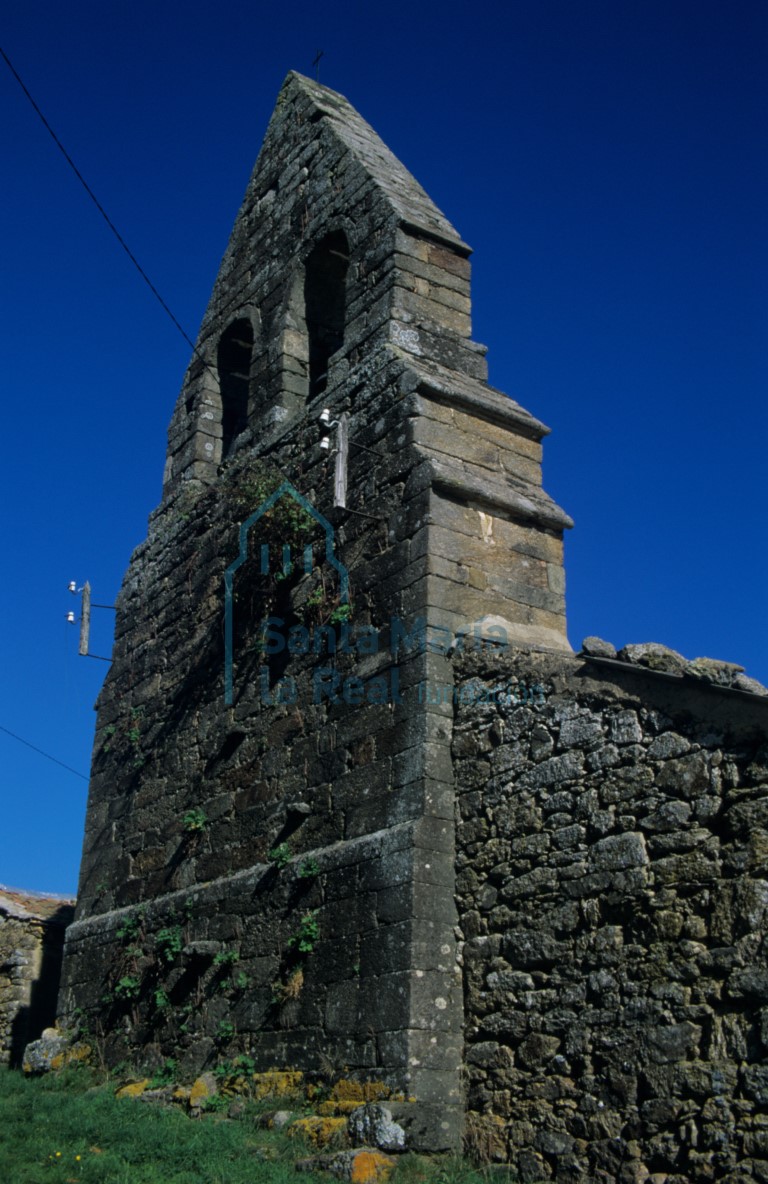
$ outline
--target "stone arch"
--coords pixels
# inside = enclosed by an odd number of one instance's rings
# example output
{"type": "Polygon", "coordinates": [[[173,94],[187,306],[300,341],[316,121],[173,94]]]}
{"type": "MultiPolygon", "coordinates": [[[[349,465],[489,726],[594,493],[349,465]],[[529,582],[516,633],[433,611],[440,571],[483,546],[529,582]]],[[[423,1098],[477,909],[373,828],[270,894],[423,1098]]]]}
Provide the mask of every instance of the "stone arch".
{"type": "Polygon", "coordinates": [[[306,260],[304,271],[304,316],[308,351],[308,394],[310,399],[322,392],[327,385],[329,360],[344,344],[346,313],[346,283],[349,264],[349,243],[343,231],[335,230],[325,235],[313,248],[306,260]]]}
{"type": "Polygon", "coordinates": [[[285,416],[299,414],[309,400],[323,391],[328,381],[328,364],[332,357],[344,344],[347,312],[347,280],[350,258],[349,238],[342,229],[334,229],[320,237],[297,264],[287,288],[287,297],[279,346],[281,405],[285,416]]]}
{"type": "Polygon", "coordinates": [[[238,436],[248,427],[249,416],[250,380],[254,341],[254,331],[249,319],[241,317],[231,323],[220,337],[216,356],[221,406],[221,424],[222,428],[221,461],[225,460],[232,452],[238,436]]]}

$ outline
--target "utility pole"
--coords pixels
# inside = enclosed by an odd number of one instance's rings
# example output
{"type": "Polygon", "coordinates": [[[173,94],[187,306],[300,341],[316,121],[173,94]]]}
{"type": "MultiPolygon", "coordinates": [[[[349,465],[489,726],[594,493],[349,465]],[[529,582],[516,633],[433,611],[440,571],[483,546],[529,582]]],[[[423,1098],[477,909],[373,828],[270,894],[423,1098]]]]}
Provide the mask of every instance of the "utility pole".
{"type": "Polygon", "coordinates": [[[82,656],[88,656],[89,646],[90,615],[91,609],[91,587],[89,581],[86,581],[81,591],[82,597],[81,604],[82,602],[80,626],[79,653],[82,656]]]}

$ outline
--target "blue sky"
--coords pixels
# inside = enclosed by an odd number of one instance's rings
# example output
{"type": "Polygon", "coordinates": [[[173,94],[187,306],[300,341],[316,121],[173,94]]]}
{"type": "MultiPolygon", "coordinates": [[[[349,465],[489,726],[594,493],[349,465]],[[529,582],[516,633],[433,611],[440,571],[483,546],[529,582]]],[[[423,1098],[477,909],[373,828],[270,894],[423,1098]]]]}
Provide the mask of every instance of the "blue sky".
{"type": "MultiPolygon", "coordinates": [[[[489,346],[490,379],[554,429],[545,448],[545,487],[577,521],[567,540],[569,634],[575,649],[589,632],[615,642],[661,641],[685,653],[738,661],[767,684],[765,479],[766,413],[768,6],[758,0],[522,0],[374,5],[136,0],[131,4],[27,2],[6,11],[0,43],[173,312],[194,338],[282,80],[290,68],[310,73],[316,48],[323,48],[320,80],[345,94],[413,173],[473,248],[474,337],[489,346]]],[[[110,604],[160,494],[166,429],[190,353],[84,195],[7,69],[0,61],[2,315],[4,611],[0,725],[87,775],[103,663],[79,658],[67,582],[90,580],[96,601],[110,604]]],[[[58,893],[76,889],[87,783],[0,732],[0,882],[58,893]]],[[[93,651],[109,654],[111,613],[94,613],[93,651]]]]}

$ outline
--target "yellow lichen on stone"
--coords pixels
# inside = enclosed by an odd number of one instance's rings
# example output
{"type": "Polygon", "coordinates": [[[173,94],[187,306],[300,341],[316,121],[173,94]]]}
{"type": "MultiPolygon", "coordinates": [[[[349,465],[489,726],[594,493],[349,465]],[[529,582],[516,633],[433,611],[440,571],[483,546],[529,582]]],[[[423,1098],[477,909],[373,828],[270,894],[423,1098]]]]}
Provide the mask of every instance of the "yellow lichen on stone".
{"type": "Polygon", "coordinates": [[[249,1090],[249,1081],[247,1077],[241,1074],[234,1074],[225,1078],[220,1084],[219,1091],[223,1096],[231,1096],[248,1094],[249,1090]]]}
{"type": "Polygon", "coordinates": [[[386,1084],[376,1081],[358,1082],[346,1079],[339,1079],[331,1090],[331,1100],[339,1102],[355,1101],[359,1105],[364,1103],[378,1101],[389,1098],[392,1090],[386,1084]]]}
{"type": "Polygon", "coordinates": [[[327,1101],[320,1103],[317,1107],[317,1111],[319,1115],[328,1116],[350,1114],[362,1104],[360,1100],[349,1100],[345,1101],[327,1101]]]}
{"type": "Polygon", "coordinates": [[[331,1090],[331,1100],[340,1102],[343,1101],[355,1101],[358,1105],[363,1103],[364,1099],[363,1092],[363,1087],[361,1083],[345,1079],[341,1079],[335,1083],[331,1090]]]}
{"type": "Polygon", "coordinates": [[[252,1078],[252,1088],[253,1096],[257,1099],[272,1097],[294,1096],[301,1090],[303,1079],[302,1072],[294,1070],[285,1070],[283,1071],[268,1071],[254,1074],[252,1078]]]}
{"type": "Polygon", "coordinates": [[[78,1042],[68,1049],[66,1049],[52,1058],[50,1069],[56,1071],[73,1064],[86,1063],[90,1058],[92,1051],[91,1046],[82,1042],[78,1042]]]}
{"type": "Polygon", "coordinates": [[[215,1091],[207,1080],[201,1076],[194,1081],[189,1094],[189,1102],[190,1108],[199,1108],[203,1102],[213,1095],[215,1091]]]}
{"type": "Polygon", "coordinates": [[[377,1151],[371,1151],[361,1150],[354,1158],[351,1168],[350,1180],[352,1184],[376,1184],[385,1180],[391,1174],[396,1162],[391,1158],[377,1151]]]}
{"type": "Polygon", "coordinates": [[[481,1114],[470,1111],[465,1115],[464,1149],[467,1155],[479,1164],[486,1164],[494,1161],[501,1162],[507,1158],[506,1139],[506,1124],[500,1116],[493,1114],[481,1114]]]}
{"type": "Polygon", "coordinates": [[[172,1095],[172,1100],[176,1102],[185,1103],[189,1101],[191,1091],[189,1087],[184,1087],[180,1086],[175,1088],[172,1095]]]}
{"type": "Polygon", "coordinates": [[[150,1085],[150,1079],[146,1078],[136,1082],[129,1083],[116,1090],[115,1098],[137,1097],[141,1096],[150,1085]]]}
{"type": "Polygon", "coordinates": [[[302,1135],[316,1148],[323,1148],[346,1133],[347,1120],[343,1118],[316,1115],[298,1120],[291,1125],[289,1133],[302,1135]]]}

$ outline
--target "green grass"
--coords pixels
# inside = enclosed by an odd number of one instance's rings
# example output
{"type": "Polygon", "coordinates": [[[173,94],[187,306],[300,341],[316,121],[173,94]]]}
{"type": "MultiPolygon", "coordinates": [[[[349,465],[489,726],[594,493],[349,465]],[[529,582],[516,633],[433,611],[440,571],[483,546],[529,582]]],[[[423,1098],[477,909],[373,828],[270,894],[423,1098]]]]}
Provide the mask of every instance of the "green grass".
{"type": "MultiPolygon", "coordinates": [[[[84,1066],[33,1079],[0,1066],[0,1181],[7,1184],[245,1184],[330,1184],[331,1176],[296,1172],[293,1164],[313,1152],[297,1137],[258,1128],[254,1103],[238,1121],[225,1121],[220,1113],[210,1113],[194,1120],[178,1109],[114,1096],[116,1083],[106,1083],[84,1066]]],[[[424,1157],[408,1154],[401,1157],[389,1184],[487,1184],[488,1176],[457,1157],[424,1157]]],[[[290,1104],[273,1102],[269,1109],[290,1104]]]]}
{"type": "Polygon", "coordinates": [[[194,1120],[178,1110],[130,1099],[115,1099],[113,1085],[96,1085],[89,1070],[69,1070],[32,1081],[18,1073],[0,1068],[0,1180],[13,1184],[51,1184],[70,1180],[85,1184],[255,1184],[315,1184],[320,1177],[294,1172],[293,1161],[307,1154],[302,1144],[293,1139],[290,1155],[284,1137],[257,1129],[252,1119],[230,1122],[213,1113],[194,1120]]]}

